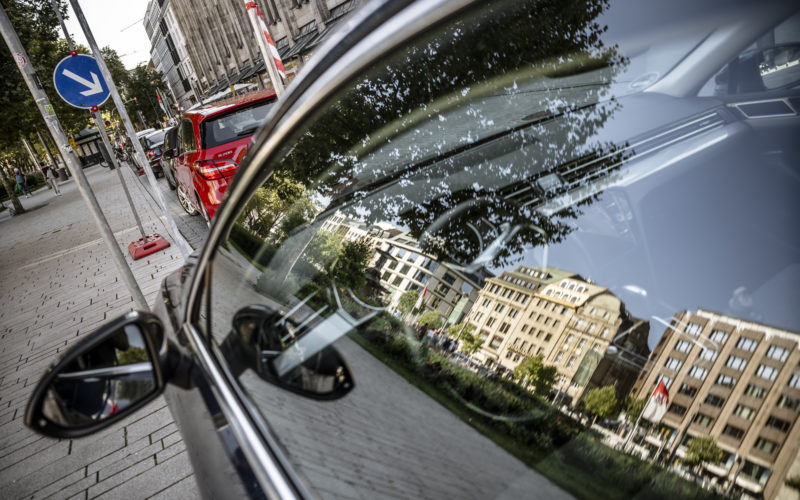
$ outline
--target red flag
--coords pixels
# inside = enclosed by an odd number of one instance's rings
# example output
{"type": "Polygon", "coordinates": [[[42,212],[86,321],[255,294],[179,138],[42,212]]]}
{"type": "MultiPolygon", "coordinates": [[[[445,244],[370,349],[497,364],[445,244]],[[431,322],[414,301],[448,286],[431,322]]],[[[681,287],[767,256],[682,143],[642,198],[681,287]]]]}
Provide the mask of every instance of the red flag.
{"type": "Polygon", "coordinates": [[[642,413],[642,417],[655,423],[660,422],[666,412],[669,402],[669,394],[666,386],[662,378],[659,382],[655,390],[649,399],[642,413]]]}

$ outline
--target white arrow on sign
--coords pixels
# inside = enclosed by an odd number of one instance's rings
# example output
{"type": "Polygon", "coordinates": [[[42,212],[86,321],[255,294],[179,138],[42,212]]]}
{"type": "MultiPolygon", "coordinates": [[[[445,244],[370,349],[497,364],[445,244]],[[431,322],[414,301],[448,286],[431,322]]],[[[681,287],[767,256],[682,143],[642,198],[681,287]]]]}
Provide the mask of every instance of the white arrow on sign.
{"type": "Polygon", "coordinates": [[[87,87],[87,90],[80,92],[81,95],[88,96],[103,92],[103,89],[98,77],[94,72],[90,72],[93,80],[92,82],[78,75],[67,69],[62,70],[63,75],[87,87]]]}

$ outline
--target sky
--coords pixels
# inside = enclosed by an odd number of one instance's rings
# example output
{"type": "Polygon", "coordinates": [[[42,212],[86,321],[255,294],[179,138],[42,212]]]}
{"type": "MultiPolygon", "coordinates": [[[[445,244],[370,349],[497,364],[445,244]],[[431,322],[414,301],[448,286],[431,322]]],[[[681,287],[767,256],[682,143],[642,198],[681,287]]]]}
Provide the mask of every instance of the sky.
{"type": "MultiPolygon", "coordinates": [[[[107,46],[116,50],[126,68],[131,69],[141,63],[147,63],[150,58],[150,43],[144,28],[143,19],[149,0],[130,0],[120,1],[98,0],[80,0],[79,4],[98,44],[101,48],[107,46]]],[[[74,40],[79,44],[89,46],[73,12],[70,4],[66,21],[67,29],[74,40]]]]}

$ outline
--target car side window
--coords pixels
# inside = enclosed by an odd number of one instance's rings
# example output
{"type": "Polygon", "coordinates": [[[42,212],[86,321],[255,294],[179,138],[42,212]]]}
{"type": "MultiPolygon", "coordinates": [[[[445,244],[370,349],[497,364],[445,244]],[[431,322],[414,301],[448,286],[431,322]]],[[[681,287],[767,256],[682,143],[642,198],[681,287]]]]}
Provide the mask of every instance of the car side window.
{"type": "Polygon", "coordinates": [[[191,120],[185,119],[181,122],[180,137],[180,153],[184,153],[194,151],[196,150],[196,144],[193,126],[191,120]]]}
{"type": "MultiPolygon", "coordinates": [[[[778,298],[792,295],[800,264],[795,218],[774,216],[778,207],[796,206],[797,179],[784,166],[795,160],[792,134],[768,139],[736,121],[717,101],[640,92],[625,72],[631,66],[666,75],[675,61],[650,55],[647,30],[625,12],[602,3],[558,5],[558,16],[543,3],[505,0],[473,8],[382,58],[314,110],[261,169],[234,218],[218,219],[226,235],[211,255],[209,296],[210,339],[250,404],[277,438],[302,479],[323,497],[524,497],[535,491],[546,499],[563,495],[552,482],[571,492],[613,491],[623,498],[657,480],[621,491],[630,466],[645,476],[656,470],[618,457],[577,413],[600,397],[647,399],[659,379],[677,390],[680,372],[641,371],[653,348],[679,324],[696,325],[687,335],[699,336],[701,324],[732,332],[740,322],[787,339],[797,324],[796,311],[778,298]],[[607,477],[587,472],[603,470],[612,462],[616,473],[607,477]]],[[[692,414],[685,411],[653,426],[667,456],[679,446],[692,414]]],[[[658,484],[663,496],[701,496],[697,486],[678,477],[658,484]]]]}

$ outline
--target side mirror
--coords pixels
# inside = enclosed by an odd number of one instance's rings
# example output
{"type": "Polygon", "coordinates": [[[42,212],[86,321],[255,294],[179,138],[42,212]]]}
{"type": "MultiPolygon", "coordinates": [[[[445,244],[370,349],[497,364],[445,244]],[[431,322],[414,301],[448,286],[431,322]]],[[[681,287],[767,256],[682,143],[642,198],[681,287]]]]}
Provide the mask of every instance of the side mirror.
{"type": "Polygon", "coordinates": [[[39,433],[58,438],[75,438],[95,432],[123,418],[153,399],[162,392],[165,382],[160,360],[165,358],[166,344],[161,323],[154,315],[144,312],[131,312],[106,324],[73,347],[45,373],[33,393],[26,409],[25,424],[39,433]]]}
{"type": "Polygon", "coordinates": [[[263,380],[300,395],[316,399],[327,400],[339,399],[354,389],[354,382],[350,369],[341,355],[334,347],[323,342],[311,342],[317,346],[312,348],[310,344],[301,349],[298,344],[303,337],[296,338],[294,334],[298,327],[282,317],[277,311],[262,305],[251,305],[237,312],[233,320],[233,330],[221,347],[226,352],[226,356],[237,353],[241,367],[253,369],[263,380]]]}
{"type": "Polygon", "coordinates": [[[175,150],[173,149],[164,149],[162,153],[162,158],[165,159],[171,159],[175,157],[175,150]]]}

